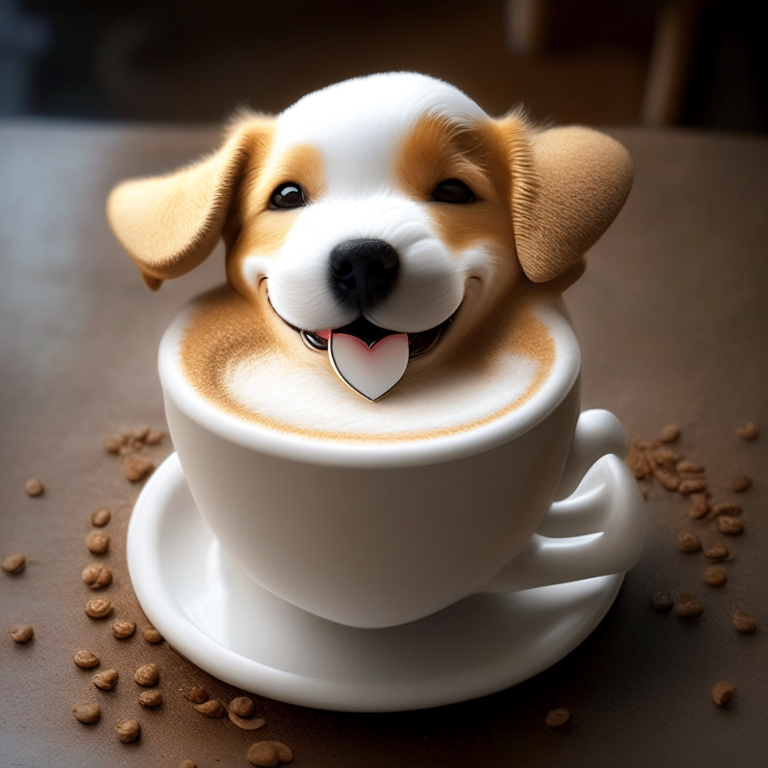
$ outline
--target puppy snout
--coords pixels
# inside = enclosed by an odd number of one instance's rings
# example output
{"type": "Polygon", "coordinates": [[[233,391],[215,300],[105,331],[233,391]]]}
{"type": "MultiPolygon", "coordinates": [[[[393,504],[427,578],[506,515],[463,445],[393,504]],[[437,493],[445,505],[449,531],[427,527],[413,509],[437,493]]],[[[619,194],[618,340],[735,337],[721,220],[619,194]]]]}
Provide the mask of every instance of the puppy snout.
{"type": "Polygon", "coordinates": [[[346,308],[356,308],[360,311],[370,308],[389,294],[393,288],[397,279],[400,261],[397,251],[389,244],[383,241],[374,239],[357,239],[340,243],[331,251],[329,263],[331,290],[336,300],[346,308]]]}

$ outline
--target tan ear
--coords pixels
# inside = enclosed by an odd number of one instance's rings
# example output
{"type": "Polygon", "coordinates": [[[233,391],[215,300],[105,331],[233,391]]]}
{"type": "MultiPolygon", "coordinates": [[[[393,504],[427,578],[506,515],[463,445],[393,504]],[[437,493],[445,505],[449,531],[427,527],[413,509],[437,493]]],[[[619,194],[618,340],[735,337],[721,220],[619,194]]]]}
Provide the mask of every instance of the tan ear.
{"type": "Polygon", "coordinates": [[[518,257],[526,276],[534,282],[549,281],[577,266],[584,255],[604,233],[621,209],[630,191],[633,175],[633,165],[630,155],[620,143],[602,133],[580,126],[552,128],[544,130],[533,128],[519,112],[500,122],[508,143],[512,176],[512,211],[518,257]]]}
{"type": "Polygon", "coordinates": [[[150,289],[157,290],[164,279],[172,279],[187,273],[204,261],[214,249],[221,235],[238,183],[247,164],[266,155],[274,128],[274,120],[264,116],[253,115],[240,119],[230,130],[221,148],[210,156],[171,174],[123,182],[112,191],[107,202],[107,217],[115,235],[137,265],[145,282],[150,289]]]}

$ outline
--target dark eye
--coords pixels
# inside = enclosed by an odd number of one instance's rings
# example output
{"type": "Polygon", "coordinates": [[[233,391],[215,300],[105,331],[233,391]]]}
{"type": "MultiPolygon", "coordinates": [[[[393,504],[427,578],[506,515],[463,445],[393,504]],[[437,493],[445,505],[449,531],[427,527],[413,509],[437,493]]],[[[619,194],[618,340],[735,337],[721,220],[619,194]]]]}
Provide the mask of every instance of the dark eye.
{"type": "Polygon", "coordinates": [[[448,179],[438,184],[432,194],[432,199],[436,201],[457,204],[463,204],[470,203],[476,200],[475,196],[471,189],[463,182],[457,179],[448,179]]]}
{"type": "Polygon", "coordinates": [[[278,186],[273,192],[270,198],[271,207],[279,209],[291,209],[301,207],[305,205],[305,197],[304,192],[300,185],[293,182],[288,182],[278,186]]]}

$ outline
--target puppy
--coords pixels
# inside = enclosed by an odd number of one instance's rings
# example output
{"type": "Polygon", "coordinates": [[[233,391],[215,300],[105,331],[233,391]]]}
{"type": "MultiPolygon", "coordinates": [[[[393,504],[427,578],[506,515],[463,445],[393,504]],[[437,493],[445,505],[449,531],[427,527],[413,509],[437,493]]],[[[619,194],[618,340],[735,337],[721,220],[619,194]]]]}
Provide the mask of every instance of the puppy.
{"type": "Polygon", "coordinates": [[[196,268],[224,238],[228,284],[247,304],[253,326],[252,348],[278,349],[294,363],[338,376],[368,400],[377,400],[399,381],[435,380],[435,372],[453,361],[487,354],[510,329],[527,297],[540,290],[558,293],[582,274],[584,253],[600,238],[624,204],[632,183],[632,163],[626,150],[610,137],[583,127],[537,128],[519,111],[494,120],[464,93],[441,81],[414,73],[388,73],[350,80],[312,93],[276,117],[242,112],[230,125],[220,150],[170,175],[124,182],[110,194],[107,209],[110,224],[151,290],[196,268]],[[376,358],[354,350],[378,350],[376,358]]]}

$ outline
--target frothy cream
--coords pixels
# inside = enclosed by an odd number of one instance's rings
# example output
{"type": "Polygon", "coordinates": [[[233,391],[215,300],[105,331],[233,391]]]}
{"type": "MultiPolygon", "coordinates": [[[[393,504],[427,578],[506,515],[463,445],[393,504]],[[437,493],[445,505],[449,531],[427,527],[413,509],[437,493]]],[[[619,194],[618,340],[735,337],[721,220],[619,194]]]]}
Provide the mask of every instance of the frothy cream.
{"type": "Polygon", "coordinates": [[[332,368],[327,353],[309,351],[291,329],[275,321],[271,310],[259,310],[226,286],[207,293],[193,304],[184,326],[179,347],[179,361],[185,378],[197,393],[228,415],[277,431],[321,441],[390,442],[427,439],[470,430],[518,408],[536,394],[551,371],[556,354],[554,340],[545,323],[536,316],[536,303],[524,301],[503,333],[480,354],[469,351],[450,360],[428,359],[432,352],[412,362],[402,380],[386,397],[374,403],[365,401],[342,384],[332,368]]]}

